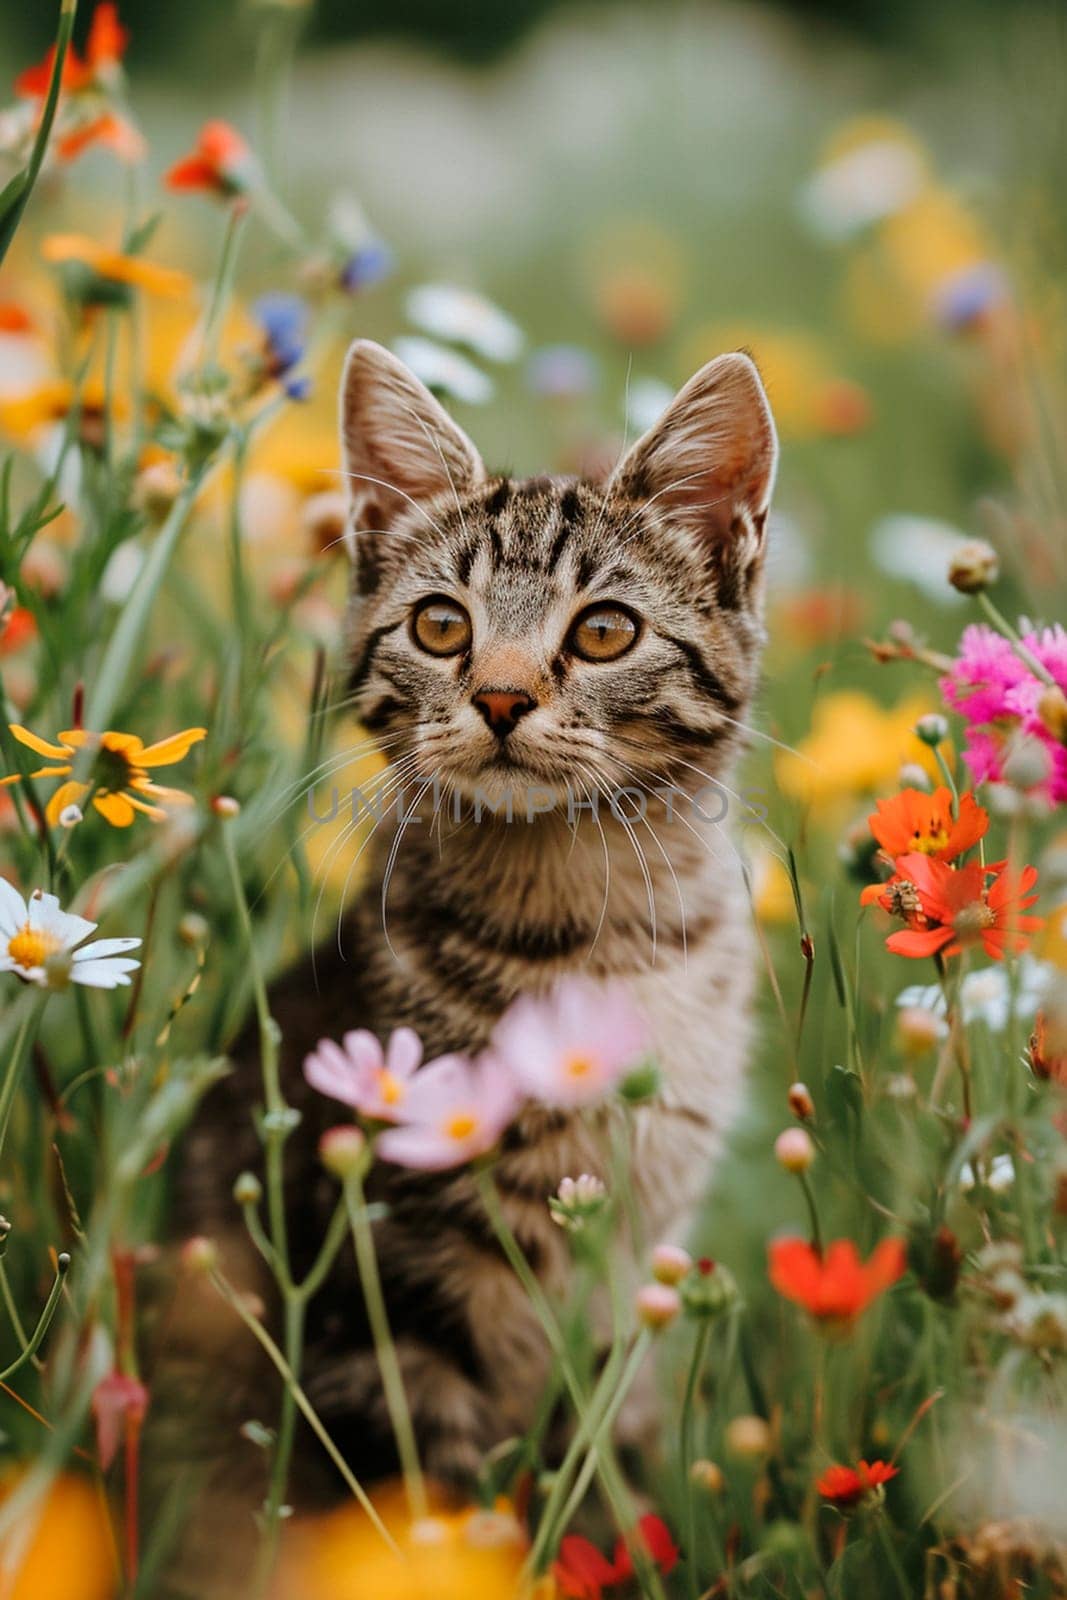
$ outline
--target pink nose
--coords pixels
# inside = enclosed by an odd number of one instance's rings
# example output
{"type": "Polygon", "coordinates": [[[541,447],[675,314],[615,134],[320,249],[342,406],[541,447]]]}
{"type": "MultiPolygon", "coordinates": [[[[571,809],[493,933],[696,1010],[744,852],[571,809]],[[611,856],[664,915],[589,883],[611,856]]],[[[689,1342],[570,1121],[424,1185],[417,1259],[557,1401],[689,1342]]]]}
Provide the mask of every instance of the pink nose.
{"type": "Polygon", "coordinates": [[[507,737],[521,716],[534,709],[537,703],[533,697],[523,692],[496,689],[481,691],[472,695],[472,702],[477,708],[493,733],[502,739],[507,737]]]}

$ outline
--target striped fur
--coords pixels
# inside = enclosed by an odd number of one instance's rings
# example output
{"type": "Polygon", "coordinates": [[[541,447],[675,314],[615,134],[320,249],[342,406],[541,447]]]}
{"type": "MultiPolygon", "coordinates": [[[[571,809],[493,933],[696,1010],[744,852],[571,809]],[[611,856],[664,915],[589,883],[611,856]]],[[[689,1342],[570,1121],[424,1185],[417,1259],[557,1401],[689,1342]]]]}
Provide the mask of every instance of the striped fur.
{"type": "MultiPolygon", "coordinates": [[[[284,1088],[305,1119],[288,1150],[296,1257],[309,1260],[335,1197],[315,1161],[315,1137],[333,1115],[305,1090],[300,1064],[317,1039],[362,1024],[383,1035],[403,1022],[418,1028],[430,1054],[482,1046],[507,1003],[572,971],[623,979],[650,1020],[663,1072],[662,1094],[634,1117],[633,1178],[647,1240],[683,1236],[741,1092],[752,969],[747,905],[728,825],[704,820],[691,803],[713,778],[729,788],[759,670],[764,527],[775,466],[774,429],[755,370],[745,356],[724,356],[696,375],[658,426],[632,449],[606,485],[555,478],[488,477],[470,440],[388,353],[362,342],[350,352],[343,393],[343,432],[352,499],[353,598],[349,642],[351,710],[410,771],[409,795],[437,776],[441,805],[426,792],[405,830],[382,825],[368,885],[344,925],[343,954],[331,946],[279,984],[271,1004],[284,1036],[284,1088]],[[574,615],[595,601],[621,602],[641,620],[638,643],[616,662],[584,662],[566,644],[574,615]],[[412,637],[412,608],[434,593],[462,603],[473,622],[472,648],[453,658],[427,655],[412,637]],[[508,738],[509,765],[470,697],[486,687],[526,692],[537,702],[508,738]],[[651,798],[645,822],[564,810],[567,785],[580,794],[672,788],[671,800],[651,798]],[[530,822],[452,812],[480,787],[500,806],[532,785],[540,785],[556,806],[530,822]]],[[[378,1228],[378,1247],[426,1464],[442,1478],[468,1480],[492,1444],[530,1424],[548,1362],[529,1307],[495,1245],[469,1179],[462,1172],[429,1179],[393,1170],[380,1178],[391,1212],[378,1228]]],[[[604,1130],[588,1119],[530,1109],[507,1136],[496,1175],[518,1238],[547,1285],[561,1291],[568,1270],[565,1244],[544,1201],[564,1175],[604,1169],[604,1130]]],[[[313,1309],[306,1387],[326,1422],[362,1470],[387,1461],[386,1421],[351,1266],[343,1264],[313,1309]]],[[[202,1230],[226,1223],[233,1173],[257,1160],[247,1118],[258,1094],[251,1041],[189,1142],[185,1218],[202,1230]]]]}

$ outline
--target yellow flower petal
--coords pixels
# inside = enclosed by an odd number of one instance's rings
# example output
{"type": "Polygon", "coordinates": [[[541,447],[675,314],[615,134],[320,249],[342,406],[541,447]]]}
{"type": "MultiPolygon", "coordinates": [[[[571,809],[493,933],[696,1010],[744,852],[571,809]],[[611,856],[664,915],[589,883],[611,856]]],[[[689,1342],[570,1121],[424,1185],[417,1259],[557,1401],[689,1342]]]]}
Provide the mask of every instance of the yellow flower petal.
{"type": "Polygon", "coordinates": [[[135,812],[130,800],[124,795],[119,793],[105,793],[94,796],[92,803],[97,810],[112,826],[122,828],[130,826],[134,820],[135,812]]]}
{"type": "Polygon", "coordinates": [[[55,264],[75,262],[86,266],[101,277],[171,298],[180,298],[192,290],[192,280],[188,275],[175,269],[160,266],[137,256],[129,256],[108,250],[89,238],[81,235],[51,235],[42,242],[41,253],[44,259],[55,264]]]}
{"type": "Polygon", "coordinates": [[[145,767],[151,767],[172,764],[182,759],[193,745],[206,737],[206,728],[193,728],[169,737],[142,749],[139,756],[139,764],[145,767]]]}
{"type": "Polygon", "coordinates": [[[149,816],[154,822],[165,821],[167,814],[161,807],[148,804],[130,793],[123,796],[135,810],[149,816]]]}
{"type": "Polygon", "coordinates": [[[174,805],[187,805],[192,804],[192,797],[187,792],[169,787],[158,785],[139,775],[130,780],[128,787],[141,794],[149,795],[165,804],[174,805]]]}
{"type": "Polygon", "coordinates": [[[89,788],[83,783],[72,781],[60,786],[49,799],[45,813],[47,823],[51,826],[56,826],[63,810],[71,804],[79,804],[89,788]]]}
{"type": "Polygon", "coordinates": [[[66,760],[69,755],[69,749],[60,745],[50,744],[20,725],[14,724],[9,724],[10,731],[17,741],[41,755],[62,761],[66,760]]]}

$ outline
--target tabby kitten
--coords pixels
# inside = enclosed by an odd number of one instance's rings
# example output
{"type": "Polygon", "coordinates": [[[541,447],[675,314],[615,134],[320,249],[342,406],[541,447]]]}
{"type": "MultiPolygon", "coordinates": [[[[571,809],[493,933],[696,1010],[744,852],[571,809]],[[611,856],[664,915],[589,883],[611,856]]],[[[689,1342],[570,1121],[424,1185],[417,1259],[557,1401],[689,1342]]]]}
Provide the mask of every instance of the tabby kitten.
{"type": "MultiPolygon", "coordinates": [[[[287,1147],[293,1251],[300,1266],[312,1258],[337,1195],[315,1158],[317,1136],[338,1114],[305,1088],[301,1063],[320,1037],[414,1025],[431,1055],[482,1047],[509,1001],[572,973],[622,981],[648,1022],[662,1071],[662,1092],[634,1116],[633,1179],[648,1241],[683,1237],[741,1093],[752,972],[747,897],[710,778],[727,787],[759,671],[766,517],[777,463],[774,424],[754,364],[740,353],[707,364],[602,485],[562,477],[518,480],[488,474],[472,442],[401,362],[375,343],[356,341],[346,358],[340,424],[351,509],[350,692],[355,719],[377,735],[412,792],[429,785],[398,847],[395,825],[378,828],[378,858],[342,936],[274,987],[271,1007],[283,1034],[284,1091],[304,1120],[287,1147]],[[499,808],[471,818],[476,789],[499,808]]],[[[462,1171],[430,1177],[384,1168],[379,1175],[389,1214],[377,1227],[378,1250],[425,1467],[435,1478],[468,1481],[495,1442],[530,1425],[548,1362],[524,1293],[498,1251],[470,1180],[462,1171]]],[[[308,1395],[358,1471],[372,1473],[390,1462],[388,1422],[348,1260],[313,1306],[306,1362],[308,1395]]],[[[507,1134],[496,1177],[513,1227],[534,1268],[553,1291],[566,1279],[568,1251],[545,1203],[564,1176],[602,1168],[602,1145],[579,1115],[529,1109],[507,1134]]],[[[201,1232],[232,1223],[231,1179],[258,1154],[248,1126],[259,1093],[256,1043],[250,1036],[189,1142],[185,1218],[201,1232]]]]}

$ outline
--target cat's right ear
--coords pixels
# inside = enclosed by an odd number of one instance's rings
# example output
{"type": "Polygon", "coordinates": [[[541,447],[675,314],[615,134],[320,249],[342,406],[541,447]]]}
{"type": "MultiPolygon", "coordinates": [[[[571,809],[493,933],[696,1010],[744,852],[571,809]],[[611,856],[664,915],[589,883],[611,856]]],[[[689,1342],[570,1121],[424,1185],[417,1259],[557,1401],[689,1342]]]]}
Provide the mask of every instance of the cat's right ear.
{"type": "Polygon", "coordinates": [[[442,494],[463,494],[485,478],[485,466],[472,442],[418,378],[398,358],[372,340],[359,339],[352,344],[345,360],[340,393],[340,426],[343,469],[353,511],[348,546],[354,558],[359,531],[386,531],[402,512],[418,508],[442,494]]]}

